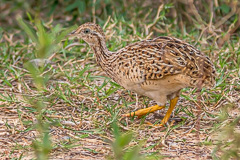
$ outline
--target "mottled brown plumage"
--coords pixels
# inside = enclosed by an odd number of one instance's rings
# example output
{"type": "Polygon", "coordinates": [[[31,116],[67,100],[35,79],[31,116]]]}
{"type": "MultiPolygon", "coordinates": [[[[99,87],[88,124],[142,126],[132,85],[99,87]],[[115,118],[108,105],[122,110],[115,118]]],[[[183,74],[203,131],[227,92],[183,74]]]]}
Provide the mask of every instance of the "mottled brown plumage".
{"type": "Polygon", "coordinates": [[[125,88],[134,91],[139,94],[147,96],[156,101],[158,105],[129,114],[124,116],[129,116],[136,115],[140,116],[153,111],[164,108],[167,100],[171,100],[171,105],[167,114],[162,122],[162,123],[166,123],[169,118],[172,111],[177,102],[180,90],[186,87],[195,87],[200,88],[204,87],[209,88],[215,86],[215,69],[210,59],[197,49],[191,45],[178,39],[170,37],[159,37],[134,43],[127,46],[115,52],[108,51],[106,45],[104,32],[99,25],[92,23],[85,23],[76,30],[71,33],[71,36],[75,36],[81,38],[88,43],[94,52],[95,53],[97,62],[108,75],[111,78],[125,88]]]}

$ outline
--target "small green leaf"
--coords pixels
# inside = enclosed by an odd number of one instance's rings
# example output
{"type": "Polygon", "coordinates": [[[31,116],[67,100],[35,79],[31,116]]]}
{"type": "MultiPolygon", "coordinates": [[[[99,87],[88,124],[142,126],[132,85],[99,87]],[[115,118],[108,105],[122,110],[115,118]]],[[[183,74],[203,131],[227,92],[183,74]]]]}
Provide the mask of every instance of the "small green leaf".
{"type": "Polygon", "coordinates": [[[123,147],[130,143],[133,137],[133,133],[127,133],[122,135],[121,135],[119,139],[119,143],[120,147],[123,147]]]}
{"type": "Polygon", "coordinates": [[[75,2],[71,4],[66,7],[65,11],[71,11],[76,8],[78,8],[78,1],[75,1],[75,2]]]}
{"type": "Polygon", "coordinates": [[[224,13],[226,14],[229,13],[231,8],[227,5],[225,4],[224,4],[220,6],[220,8],[223,12],[224,13]]]}
{"type": "Polygon", "coordinates": [[[19,25],[22,29],[26,32],[33,42],[38,43],[38,41],[36,33],[32,27],[28,24],[24,22],[21,16],[17,16],[17,18],[16,18],[19,25]]]}
{"type": "Polygon", "coordinates": [[[81,0],[78,0],[78,9],[79,13],[83,13],[86,9],[86,6],[85,1],[81,0]]]}

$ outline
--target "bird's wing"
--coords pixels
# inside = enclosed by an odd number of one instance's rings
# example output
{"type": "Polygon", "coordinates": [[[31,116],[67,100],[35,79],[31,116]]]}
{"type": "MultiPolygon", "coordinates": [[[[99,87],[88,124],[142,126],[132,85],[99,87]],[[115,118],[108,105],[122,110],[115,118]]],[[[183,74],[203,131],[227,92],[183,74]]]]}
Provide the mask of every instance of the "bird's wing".
{"type": "Polygon", "coordinates": [[[189,44],[182,41],[178,39],[169,37],[159,37],[152,40],[147,40],[131,44],[122,49],[119,55],[119,59],[120,73],[125,77],[131,81],[135,83],[141,83],[147,80],[159,80],[167,77],[168,76],[179,74],[183,74],[187,76],[190,76],[192,80],[190,85],[193,86],[199,83],[200,79],[208,80],[208,83],[214,83],[214,76],[215,70],[213,66],[208,57],[204,56],[201,52],[189,44]]]}

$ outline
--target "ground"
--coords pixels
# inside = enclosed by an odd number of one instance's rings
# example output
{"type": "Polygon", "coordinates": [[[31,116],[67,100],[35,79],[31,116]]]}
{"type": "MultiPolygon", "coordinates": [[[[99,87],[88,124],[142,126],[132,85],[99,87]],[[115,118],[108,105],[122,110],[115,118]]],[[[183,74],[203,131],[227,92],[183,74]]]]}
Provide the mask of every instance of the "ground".
{"type": "MultiPolygon", "coordinates": [[[[217,147],[217,138],[218,130],[222,128],[222,124],[227,124],[239,116],[239,96],[238,92],[231,92],[231,95],[226,93],[227,99],[223,98],[210,103],[211,97],[211,92],[217,93],[216,89],[209,91],[210,95],[205,92],[202,95],[202,107],[200,123],[200,132],[199,134],[201,145],[199,145],[196,123],[198,111],[196,107],[197,102],[192,98],[197,96],[192,94],[192,90],[186,90],[182,92],[182,96],[169,123],[166,127],[161,127],[149,126],[146,122],[159,123],[166,111],[162,111],[151,114],[142,119],[120,118],[121,114],[126,113],[156,103],[145,97],[138,96],[136,105],[136,95],[122,88],[120,88],[109,96],[104,95],[106,91],[111,89],[109,83],[98,93],[102,96],[93,95],[94,91],[90,92],[80,84],[71,84],[64,76],[61,80],[50,81],[48,92],[44,94],[52,99],[51,104],[46,108],[46,112],[44,118],[51,122],[55,123],[50,129],[51,139],[54,145],[51,155],[51,159],[104,159],[113,155],[110,143],[114,139],[111,128],[111,121],[117,117],[122,132],[126,132],[130,131],[134,132],[134,139],[128,146],[133,146],[139,143],[140,140],[143,141],[141,153],[154,154],[163,156],[167,159],[196,159],[197,155],[202,159],[212,159],[213,149],[217,147]],[[228,112],[228,118],[223,121],[218,119],[221,108],[230,104],[231,112],[228,112]],[[60,91],[65,92],[66,95],[71,94],[66,98],[61,97],[60,91]],[[50,86],[54,86],[58,83],[58,88],[50,88],[50,86]],[[67,93],[67,89],[72,93],[67,93]],[[186,95],[190,99],[185,99],[186,95]]],[[[30,85],[31,81],[27,77],[21,83],[17,82],[11,87],[4,86],[1,90],[1,97],[7,100],[1,102],[0,114],[1,132],[1,157],[16,158],[22,154],[24,159],[29,159],[35,157],[31,146],[32,142],[38,135],[34,127],[36,120],[35,109],[29,104],[27,96],[37,96],[37,91],[32,90],[28,93],[24,93],[24,89],[20,84],[30,85]],[[6,97],[13,97],[11,99],[6,97]]],[[[101,86],[104,82],[104,77],[100,77],[90,83],[88,87],[92,85],[101,86]]],[[[96,70],[92,69],[93,75],[105,75],[97,66],[96,70]]],[[[78,59],[71,62],[65,62],[68,66],[76,63],[78,67],[82,64],[77,64],[78,59]]],[[[234,131],[239,133],[239,124],[234,131]]]]}

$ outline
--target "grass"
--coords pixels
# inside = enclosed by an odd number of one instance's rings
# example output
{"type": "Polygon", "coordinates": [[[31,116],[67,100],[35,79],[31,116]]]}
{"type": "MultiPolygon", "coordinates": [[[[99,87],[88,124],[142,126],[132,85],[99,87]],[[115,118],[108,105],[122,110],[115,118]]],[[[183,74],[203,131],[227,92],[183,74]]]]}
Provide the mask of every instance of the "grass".
{"type": "MultiPolygon", "coordinates": [[[[227,20],[218,28],[213,28],[223,20],[220,18],[231,13],[226,6],[215,8],[216,20],[210,21],[211,15],[199,12],[202,20],[197,19],[198,15],[193,15],[194,18],[181,21],[182,12],[174,18],[169,15],[171,8],[181,11],[181,7],[177,8],[176,4],[165,4],[153,9],[148,17],[132,15],[133,18],[112,16],[108,20],[107,16],[100,17],[99,23],[103,26],[108,40],[108,49],[117,50],[128,44],[142,39],[165,35],[174,36],[193,44],[212,59],[217,70],[217,84],[215,88],[201,91],[201,105],[203,109],[200,116],[200,146],[197,137],[196,121],[198,112],[196,107],[197,95],[194,89],[188,88],[182,91],[180,100],[169,125],[163,128],[157,128],[146,125],[145,122],[159,123],[164,115],[164,111],[149,115],[140,119],[121,119],[121,114],[149,106],[156,103],[145,97],[137,96],[133,93],[124,89],[107,77],[105,73],[96,64],[94,55],[90,49],[82,40],[74,46],[70,46],[75,41],[65,39],[64,35],[68,31],[63,29],[61,25],[55,25],[55,21],[44,20],[40,23],[29,13],[28,20],[30,28],[38,33],[24,30],[13,26],[0,28],[0,130],[1,158],[22,159],[29,159],[33,158],[44,159],[48,158],[55,159],[85,159],[89,158],[96,159],[123,159],[129,156],[133,159],[146,157],[150,159],[171,158],[197,158],[196,153],[201,153],[200,158],[224,159],[239,158],[239,94],[240,86],[239,82],[240,48],[239,33],[232,30],[239,21],[237,13],[227,20]],[[28,66],[27,64],[39,64],[39,58],[46,58],[50,61],[44,61],[42,66],[28,66]],[[219,12],[227,12],[220,16],[219,12]],[[58,33],[65,30],[63,35],[58,33]]],[[[68,12],[76,14],[74,7],[68,7],[68,12]]],[[[136,13],[136,10],[129,9],[126,13],[136,13]]],[[[112,12],[124,10],[124,8],[119,8],[112,12]]],[[[206,8],[210,6],[201,6],[206,8]]]]}

